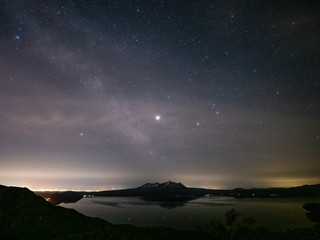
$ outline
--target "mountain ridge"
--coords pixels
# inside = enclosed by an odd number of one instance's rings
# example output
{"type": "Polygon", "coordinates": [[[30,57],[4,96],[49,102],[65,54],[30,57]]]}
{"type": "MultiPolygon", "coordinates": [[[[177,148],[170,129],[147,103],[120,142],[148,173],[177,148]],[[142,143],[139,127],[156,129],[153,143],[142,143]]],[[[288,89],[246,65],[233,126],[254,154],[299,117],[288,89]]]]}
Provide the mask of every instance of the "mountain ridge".
{"type": "Polygon", "coordinates": [[[83,195],[106,196],[110,196],[129,197],[134,196],[141,197],[147,200],[180,202],[186,201],[207,195],[216,196],[225,196],[237,198],[267,198],[290,197],[320,197],[320,184],[308,185],[286,188],[253,188],[249,189],[241,188],[237,188],[230,190],[222,190],[187,187],[180,183],[169,181],[162,183],[146,183],[138,187],[119,190],[113,190],[94,192],[34,192],[38,195],[44,198],[50,198],[50,202],[55,205],[56,205],[62,202],[75,202],[83,198],[83,195]]]}
{"type": "Polygon", "coordinates": [[[174,188],[181,189],[185,189],[186,187],[181,183],[177,183],[169,180],[163,183],[156,182],[154,183],[147,183],[137,188],[144,189],[161,189],[168,188],[172,189],[174,188]]]}

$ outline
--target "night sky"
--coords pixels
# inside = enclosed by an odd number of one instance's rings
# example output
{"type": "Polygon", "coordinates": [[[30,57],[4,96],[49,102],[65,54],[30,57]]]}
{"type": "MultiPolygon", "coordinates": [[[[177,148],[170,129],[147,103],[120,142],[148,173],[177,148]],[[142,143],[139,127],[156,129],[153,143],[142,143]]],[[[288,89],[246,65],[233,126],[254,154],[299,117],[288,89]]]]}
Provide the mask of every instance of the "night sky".
{"type": "Polygon", "coordinates": [[[44,189],[93,190],[134,187],[149,182],[177,181],[189,186],[213,188],[291,186],[320,183],[320,1],[151,1],[57,1],[10,1],[0,0],[0,184],[22,186],[35,190],[44,189]]]}

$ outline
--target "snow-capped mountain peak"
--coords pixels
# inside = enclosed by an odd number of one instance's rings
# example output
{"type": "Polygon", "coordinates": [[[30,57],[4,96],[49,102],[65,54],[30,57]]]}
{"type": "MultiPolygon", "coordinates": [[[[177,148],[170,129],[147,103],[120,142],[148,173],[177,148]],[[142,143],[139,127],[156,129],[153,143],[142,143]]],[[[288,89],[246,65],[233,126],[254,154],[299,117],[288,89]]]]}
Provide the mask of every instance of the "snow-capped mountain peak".
{"type": "Polygon", "coordinates": [[[168,182],[160,183],[147,183],[143,185],[140,187],[138,188],[149,189],[165,189],[170,188],[168,189],[177,188],[186,188],[183,184],[170,181],[166,181],[168,182]]]}

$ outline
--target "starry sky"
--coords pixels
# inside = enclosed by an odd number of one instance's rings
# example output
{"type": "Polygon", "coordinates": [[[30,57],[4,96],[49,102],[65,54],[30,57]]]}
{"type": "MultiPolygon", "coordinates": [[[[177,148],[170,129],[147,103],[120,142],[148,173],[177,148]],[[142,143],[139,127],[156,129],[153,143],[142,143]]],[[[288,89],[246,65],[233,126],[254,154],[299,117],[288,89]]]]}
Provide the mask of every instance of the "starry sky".
{"type": "Polygon", "coordinates": [[[116,189],[138,186],[146,182],[161,182],[169,180],[181,182],[187,186],[215,188],[290,186],[320,183],[320,3],[316,1],[192,1],[188,0],[84,1],[47,1],[0,0],[0,184],[30,187],[30,189],[87,190],[116,189]]]}

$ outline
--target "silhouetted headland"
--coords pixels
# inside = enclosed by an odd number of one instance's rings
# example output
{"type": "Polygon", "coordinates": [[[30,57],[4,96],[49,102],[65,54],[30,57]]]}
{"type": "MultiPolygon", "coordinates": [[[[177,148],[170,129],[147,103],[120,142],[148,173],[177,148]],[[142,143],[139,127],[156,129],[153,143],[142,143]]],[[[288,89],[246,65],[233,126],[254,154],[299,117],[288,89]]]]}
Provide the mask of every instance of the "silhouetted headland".
{"type": "Polygon", "coordinates": [[[306,216],[312,221],[317,222],[315,223],[320,223],[320,204],[318,203],[308,203],[304,205],[303,208],[307,210],[306,216]]]}

